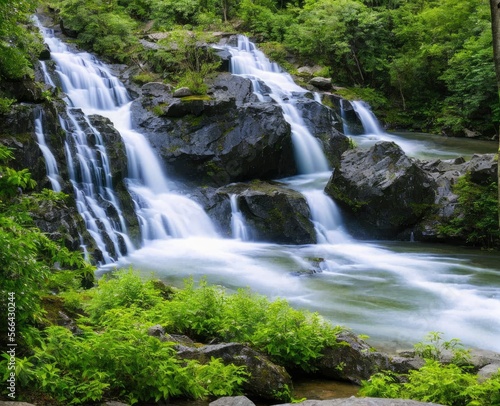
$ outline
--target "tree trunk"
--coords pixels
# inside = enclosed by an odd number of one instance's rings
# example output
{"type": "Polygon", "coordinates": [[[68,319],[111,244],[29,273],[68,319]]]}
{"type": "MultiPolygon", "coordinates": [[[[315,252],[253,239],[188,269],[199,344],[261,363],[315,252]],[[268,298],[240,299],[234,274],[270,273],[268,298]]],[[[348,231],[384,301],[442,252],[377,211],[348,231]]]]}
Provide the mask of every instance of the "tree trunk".
{"type": "MultiPolygon", "coordinates": [[[[492,23],[493,46],[496,75],[498,91],[500,101],[500,0],[490,0],[491,15],[492,23]]],[[[500,226],[500,163],[498,166],[498,212],[499,228],[500,226]]],[[[500,135],[499,138],[499,148],[498,155],[500,158],[500,135]]]]}

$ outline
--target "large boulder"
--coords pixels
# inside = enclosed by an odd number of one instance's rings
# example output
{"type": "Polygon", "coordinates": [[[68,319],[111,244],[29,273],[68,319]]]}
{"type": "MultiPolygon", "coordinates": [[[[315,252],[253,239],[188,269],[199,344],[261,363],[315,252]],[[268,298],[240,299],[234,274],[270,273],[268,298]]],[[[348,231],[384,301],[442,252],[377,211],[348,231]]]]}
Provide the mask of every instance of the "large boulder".
{"type": "Polygon", "coordinates": [[[143,87],[142,95],[133,103],[132,114],[134,126],[146,135],[163,160],[169,173],[185,180],[203,184],[221,186],[231,182],[249,180],[255,178],[269,179],[296,174],[290,128],[278,105],[258,102],[251,89],[251,82],[246,79],[228,74],[221,74],[213,83],[209,91],[210,96],[174,98],[168,91],[158,95],[158,86],[153,92],[143,87]]]}
{"type": "Polygon", "coordinates": [[[228,200],[231,194],[236,195],[239,208],[244,217],[247,224],[250,229],[251,239],[286,244],[311,244],[316,242],[316,235],[314,227],[310,219],[311,215],[306,199],[299,193],[275,182],[271,183],[259,181],[254,181],[250,183],[229,185],[218,190],[218,194],[226,195],[228,200]]]}
{"type": "Polygon", "coordinates": [[[351,332],[347,331],[343,331],[337,338],[337,345],[324,348],[322,357],[315,361],[314,365],[319,375],[336,380],[348,381],[353,383],[360,384],[362,380],[368,380],[374,373],[390,369],[391,363],[390,358],[385,354],[376,351],[364,341],[351,332]]]}
{"type": "Polygon", "coordinates": [[[221,343],[223,344],[208,345],[197,347],[177,346],[178,351],[177,356],[181,359],[194,359],[202,363],[207,363],[213,358],[221,359],[226,364],[233,364],[239,366],[244,366],[249,374],[249,378],[243,385],[244,392],[250,396],[262,399],[275,400],[280,400],[279,393],[287,389],[291,389],[293,385],[290,376],[282,366],[277,365],[272,362],[265,356],[240,343],[221,343]]]}
{"type": "Polygon", "coordinates": [[[482,186],[497,182],[497,172],[498,162],[494,154],[475,154],[467,161],[462,157],[449,160],[442,160],[424,161],[419,164],[426,173],[433,179],[435,187],[435,194],[434,209],[415,228],[415,238],[421,241],[430,241],[463,242],[467,240],[468,235],[457,235],[452,238],[443,236],[439,229],[446,223],[457,216],[458,201],[458,197],[454,192],[453,187],[459,178],[469,173],[471,181],[482,186]]]}
{"type": "MultiPolygon", "coordinates": [[[[385,238],[394,238],[399,235],[410,232],[435,202],[434,182],[432,178],[417,165],[415,161],[407,157],[398,145],[391,142],[379,142],[368,150],[350,150],[342,155],[340,168],[334,172],[326,187],[325,191],[339,203],[348,212],[355,215],[357,221],[363,230],[367,231],[370,237],[385,238]]],[[[352,228],[351,232],[358,236],[363,237],[359,229],[352,228]]]]}

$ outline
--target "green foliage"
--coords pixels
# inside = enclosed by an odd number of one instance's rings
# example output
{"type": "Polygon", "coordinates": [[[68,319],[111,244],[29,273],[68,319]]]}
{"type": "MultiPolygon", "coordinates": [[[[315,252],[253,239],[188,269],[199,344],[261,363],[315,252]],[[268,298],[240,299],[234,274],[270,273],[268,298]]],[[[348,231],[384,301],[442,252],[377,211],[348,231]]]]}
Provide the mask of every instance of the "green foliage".
{"type": "Polygon", "coordinates": [[[412,399],[427,402],[435,402],[443,405],[458,406],[472,405],[477,406],[500,405],[500,396],[498,390],[500,386],[500,371],[489,379],[480,382],[477,376],[469,372],[467,365],[469,352],[461,348],[459,341],[455,339],[443,342],[441,338],[441,333],[429,333],[428,342],[418,343],[415,347],[416,353],[425,359],[425,365],[418,370],[411,370],[408,375],[400,376],[391,372],[383,372],[375,374],[367,381],[363,381],[360,391],[360,395],[374,397],[412,399]],[[441,364],[442,350],[451,350],[454,356],[449,364],[441,364]]]}
{"type": "Polygon", "coordinates": [[[29,195],[19,194],[24,190],[32,188],[35,184],[27,170],[16,171],[7,165],[13,154],[6,148],[0,145],[0,267],[3,276],[0,280],[0,305],[3,310],[7,307],[8,292],[13,292],[15,296],[16,308],[16,322],[20,329],[31,323],[42,320],[44,313],[41,304],[41,297],[46,294],[51,273],[55,270],[55,265],[75,270],[75,278],[84,278],[93,273],[92,267],[84,261],[80,253],[69,251],[56,242],[52,241],[33,225],[29,212],[31,207],[38,206],[49,198],[61,198],[65,195],[51,192],[29,195]]]}
{"type": "Polygon", "coordinates": [[[5,98],[0,97],[0,114],[4,114],[9,112],[10,110],[11,105],[17,101],[15,99],[5,98]]]}
{"type": "Polygon", "coordinates": [[[466,236],[468,243],[487,248],[494,247],[498,245],[500,237],[498,226],[497,207],[498,209],[497,187],[496,183],[486,184],[486,185],[474,183],[469,173],[459,178],[452,190],[458,195],[458,201],[457,214],[439,229],[442,234],[449,237],[462,236],[466,236]]]}
{"type": "Polygon", "coordinates": [[[108,275],[106,275],[98,281],[99,289],[93,290],[92,301],[86,309],[92,320],[98,322],[108,310],[122,307],[126,308],[134,306],[146,309],[152,307],[160,301],[161,297],[159,292],[154,286],[152,281],[145,282],[135,273],[131,270],[108,275]]]}
{"type": "Polygon", "coordinates": [[[444,351],[452,352],[452,356],[451,363],[462,366],[470,363],[470,351],[465,349],[458,339],[453,339],[446,341],[442,341],[442,333],[438,332],[431,332],[426,337],[426,341],[419,342],[414,346],[416,355],[429,360],[438,361],[442,361],[444,351]]]}
{"type": "Polygon", "coordinates": [[[113,60],[122,62],[128,60],[135,50],[138,41],[134,33],[137,24],[124,10],[122,6],[115,0],[104,2],[98,0],[94,0],[82,2],[77,0],[54,0],[51,4],[53,8],[57,9],[63,21],[65,27],[74,31],[77,33],[77,42],[82,46],[108,57],[113,60]]]}
{"type": "Polygon", "coordinates": [[[32,75],[32,62],[42,49],[42,43],[34,32],[28,27],[32,24],[30,19],[36,8],[37,4],[36,0],[17,0],[14,5],[11,1],[0,1],[0,79],[19,79],[26,75],[32,75]]]}
{"type": "Polygon", "coordinates": [[[320,357],[324,347],[336,345],[336,337],[342,328],[332,326],[326,322],[317,314],[293,309],[284,299],[270,302],[264,297],[242,289],[232,295],[227,295],[222,288],[207,285],[205,281],[201,281],[199,287],[195,288],[193,281],[188,280],[184,289],[175,296],[164,310],[165,317],[163,323],[173,326],[177,332],[194,336],[206,340],[217,338],[226,341],[249,342],[253,347],[270,355],[281,364],[307,371],[312,370],[311,361],[320,357]]]}
{"type": "Polygon", "coordinates": [[[30,366],[24,374],[26,380],[42,391],[50,394],[59,401],[71,405],[101,400],[105,396],[109,396],[125,398],[132,404],[142,401],[158,401],[181,395],[198,399],[210,395],[223,396],[235,394],[245,378],[245,373],[242,367],[231,365],[223,365],[220,360],[213,359],[207,364],[201,365],[195,361],[182,362],[176,358],[172,343],[164,342],[150,336],[144,331],[132,328],[130,324],[124,323],[125,328],[110,328],[98,333],[89,331],[78,336],[74,335],[66,328],[55,326],[46,329],[43,337],[34,349],[34,355],[29,358],[30,366]]]}

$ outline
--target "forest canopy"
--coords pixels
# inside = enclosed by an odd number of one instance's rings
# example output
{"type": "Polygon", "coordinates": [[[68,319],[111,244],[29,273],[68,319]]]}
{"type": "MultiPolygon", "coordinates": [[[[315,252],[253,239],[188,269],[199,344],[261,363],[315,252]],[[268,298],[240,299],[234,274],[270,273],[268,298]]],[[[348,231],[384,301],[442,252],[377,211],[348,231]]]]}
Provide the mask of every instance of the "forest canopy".
{"type": "MultiPolygon", "coordinates": [[[[239,32],[249,35],[273,58],[293,74],[301,65],[320,66],[319,75],[330,77],[336,86],[348,88],[347,94],[367,100],[383,120],[394,128],[414,129],[449,135],[480,135],[488,137],[496,136],[500,115],[493,60],[489,3],[484,0],[189,0],[91,0],[83,2],[76,0],[47,0],[47,4],[80,45],[111,60],[128,63],[138,63],[148,72],[160,75],[168,81],[181,79],[171,74],[185,68],[178,62],[184,55],[172,55],[161,50],[145,49],[140,40],[149,32],[189,31],[200,34],[212,31],[239,32]]],[[[32,33],[24,29],[28,18],[42,2],[35,0],[0,0],[0,77],[10,79],[30,74],[29,60],[37,50],[32,33]]]]}

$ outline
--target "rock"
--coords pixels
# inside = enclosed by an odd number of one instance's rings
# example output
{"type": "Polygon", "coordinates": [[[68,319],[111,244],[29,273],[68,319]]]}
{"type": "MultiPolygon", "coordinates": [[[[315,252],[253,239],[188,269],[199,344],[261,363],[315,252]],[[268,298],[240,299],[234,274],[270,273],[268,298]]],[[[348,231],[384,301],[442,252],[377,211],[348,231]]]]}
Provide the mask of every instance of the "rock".
{"type": "Polygon", "coordinates": [[[316,65],[317,66],[303,66],[298,68],[298,73],[303,76],[311,76],[322,69],[321,67],[316,65]]]}
{"type": "Polygon", "coordinates": [[[330,90],[332,86],[332,83],[331,78],[317,77],[315,77],[308,81],[310,82],[308,83],[322,90],[330,90]]]}
{"type": "Polygon", "coordinates": [[[290,128],[277,104],[259,103],[253,94],[250,81],[246,79],[224,74],[214,81],[210,89],[211,97],[190,98],[186,100],[173,97],[168,93],[152,97],[150,93],[139,98],[133,103],[132,116],[134,126],[148,138],[163,160],[169,175],[191,182],[205,185],[222,186],[231,182],[250,180],[256,178],[267,179],[288,176],[296,174],[290,128]]]}
{"type": "MultiPolygon", "coordinates": [[[[273,363],[265,356],[240,343],[225,343],[214,345],[207,345],[198,348],[182,347],[178,349],[178,357],[182,359],[195,359],[202,363],[206,363],[210,361],[212,357],[219,358],[226,364],[233,364],[239,366],[245,366],[250,375],[249,379],[243,385],[243,391],[250,396],[254,396],[262,399],[279,400],[277,392],[286,388],[292,388],[292,381],[289,375],[284,368],[273,363]]],[[[244,400],[237,399],[238,403],[244,400]]]]}
{"type": "Polygon", "coordinates": [[[0,399],[0,406],[36,406],[36,405],[29,403],[25,402],[7,401],[1,401],[0,399]]]}
{"type": "Polygon", "coordinates": [[[257,181],[246,184],[235,184],[219,189],[217,193],[227,195],[236,194],[240,210],[251,230],[252,239],[260,241],[267,241],[286,244],[312,244],[316,242],[316,232],[310,218],[310,211],[306,200],[301,194],[278,183],[269,183],[257,181]]]}
{"type": "Polygon", "coordinates": [[[192,96],[193,94],[191,90],[189,88],[185,87],[182,87],[174,91],[173,96],[174,97],[180,98],[181,97],[192,96]]]}
{"type": "Polygon", "coordinates": [[[483,367],[477,372],[479,377],[479,380],[483,382],[484,381],[500,373],[500,362],[496,363],[489,364],[483,367]]]}
{"type": "Polygon", "coordinates": [[[38,56],[39,60],[46,61],[50,60],[51,58],[51,53],[49,47],[45,43],[44,47],[38,56]]]}
{"type": "Polygon", "coordinates": [[[302,98],[295,105],[302,115],[304,123],[314,137],[318,138],[322,144],[322,148],[329,162],[332,167],[338,167],[340,163],[340,156],[349,148],[349,140],[342,132],[342,118],[331,108],[327,106],[310,99],[302,98]]]}
{"type": "Polygon", "coordinates": [[[462,171],[463,175],[466,172],[470,172],[472,182],[483,185],[492,183],[497,181],[498,160],[495,154],[474,154],[468,162],[464,164],[462,171]]]}
{"type": "MultiPolygon", "coordinates": [[[[411,159],[406,156],[399,146],[391,142],[379,142],[367,151],[359,150],[349,150],[342,155],[340,168],[334,172],[325,189],[326,193],[333,197],[343,208],[356,217],[357,221],[371,237],[382,238],[394,238],[405,230],[412,229],[423,217],[425,213],[435,201],[434,183],[432,178],[426,173],[411,159]]],[[[358,229],[350,229],[353,234],[360,234],[358,229]]]]}
{"type": "Polygon", "coordinates": [[[384,370],[389,370],[391,365],[389,357],[385,354],[374,351],[372,347],[349,331],[345,331],[338,335],[337,342],[340,344],[333,347],[328,347],[324,349],[322,357],[315,361],[314,365],[317,369],[317,373],[322,376],[332,379],[339,380],[344,380],[358,384],[363,380],[367,380],[376,372],[384,370]]]}
{"type": "Polygon", "coordinates": [[[215,401],[209,403],[209,406],[255,406],[255,403],[253,402],[245,396],[237,396],[233,397],[226,397],[220,398],[215,401]]]}
{"type": "Polygon", "coordinates": [[[422,169],[434,180],[435,190],[434,210],[415,227],[415,235],[418,240],[432,242],[441,241],[461,243],[467,241],[468,235],[457,235],[452,239],[442,236],[439,230],[440,226],[456,216],[456,212],[458,203],[458,197],[453,191],[453,187],[459,178],[469,172],[471,181],[483,185],[497,182],[497,168],[498,164],[495,158],[495,154],[484,154],[480,155],[474,155],[468,162],[462,158],[458,158],[450,160],[435,160],[428,162],[423,162],[419,163],[422,169]]]}
{"type": "Polygon", "coordinates": [[[144,84],[141,89],[143,96],[160,97],[167,94],[171,93],[173,91],[173,87],[169,84],[165,84],[161,82],[151,82],[144,84]]]}
{"type": "MultiPolygon", "coordinates": [[[[300,403],[301,406],[422,406],[427,405],[440,406],[439,404],[422,402],[412,400],[396,399],[368,398],[361,398],[351,397],[349,398],[345,398],[326,400],[306,400],[300,403]]],[[[279,406],[294,406],[290,403],[281,405],[279,406]]]]}

